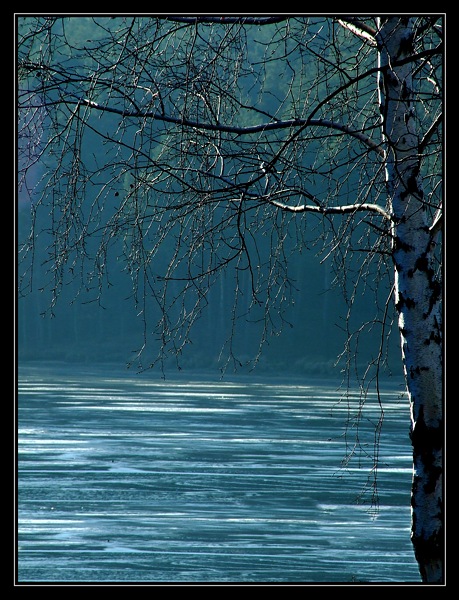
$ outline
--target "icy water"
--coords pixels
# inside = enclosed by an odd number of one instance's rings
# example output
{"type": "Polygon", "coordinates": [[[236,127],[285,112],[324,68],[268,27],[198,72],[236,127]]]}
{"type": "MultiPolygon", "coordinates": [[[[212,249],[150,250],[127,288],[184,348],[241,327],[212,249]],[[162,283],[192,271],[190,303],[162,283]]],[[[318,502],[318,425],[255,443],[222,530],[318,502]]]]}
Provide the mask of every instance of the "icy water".
{"type": "Polygon", "coordinates": [[[371,507],[371,457],[374,447],[374,426],[380,415],[375,393],[367,399],[359,427],[361,449],[346,466],[343,462],[355,443],[356,428],[353,416],[360,403],[358,389],[343,399],[337,382],[235,376],[233,380],[183,375],[164,380],[151,373],[140,375],[105,369],[57,366],[21,366],[18,372],[17,583],[116,583],[298,583],[420,583],[410,541],[410,510],[411,460],[408,405],[399,382],[383,384],[381,398],[385,412],[379,451],[379,511],[371,507]]]}

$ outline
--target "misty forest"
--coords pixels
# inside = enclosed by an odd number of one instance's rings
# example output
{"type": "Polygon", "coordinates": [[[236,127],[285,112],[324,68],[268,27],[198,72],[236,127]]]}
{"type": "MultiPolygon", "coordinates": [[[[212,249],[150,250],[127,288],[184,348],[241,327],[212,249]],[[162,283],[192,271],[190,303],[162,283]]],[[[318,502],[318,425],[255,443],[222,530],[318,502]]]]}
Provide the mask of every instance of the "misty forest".
{"type": "MultiPolygon", "coordinates": [[[[443,583],[443,461],[442,180],[443,19],[442,15],[367,17],[303,16],[16,16],[17,50],[17,357],[19,365],[63,362],[80,366],[109,364],[136,374],[218,373],[222,380],[234,374],[304,378],[331,377],[378,397],[389,377],[403,379],[410,415],[406,421],[407,439],[413,459],[410,538],[423,583],[443,583]]],[[[379,443],[383,417],[376,423],[375,444],[379,443]]]]}
{"type": "MultiPolygon", "coordinates": [[[[93,239],[84,240],[85,251],[103,261],[99,272],[96,264],[87,272],[73,266],[64,276],[50,245],[53,223],[65,216],[38,209],[37,195],[50,184],[57,194],[56,183],[48,181],[50,171],[42,157],[44,116],[41,108],[39,130],[24,130],[30,126],[27,115],[20,124],[19,147],[19,243],[28,239],[32,218],[35,232],[44,232],[34,244],[33,281],[31,268],[20,272],[19,356],[26,360],[35,358],[86,361],[125,361],[141,368],[149,366],[160,352],[162,361],[173,366],[177,363],[175,344],[164,354],[161,333],[153,327],[161,318],[163,303],[155,295],[146,307],[136,284],[145,285],[135,265],[143,255],[131,226],[135,211],[144,209],[137,204],[139,194],[165,194],[173,184],[175,194],[189,192],[189,184],[180,180],[187,172],[202,179],[207,172],[200,163],[217,159],[208,130],[202,133],[207,155],[197,155],[194,129],[181,131],[188,154],[180,159],[197,163],[178,167],[177,175],[164,173],[155,190],[152,183],[142,184],[156,155],[161,158],[161,137],[169,132],[163,121],[144,122],[139,140],[138,124],[111,113],[93,114],[87,111],[88,125],[77,145],[87,173],[78,175],[77,207],[92,216],[93,239]],[[96,221],[94,213],[103,198],[104,221],[116,223],[116,235],[108,243],[119,245],[104,257],[108,244],[99,245],[104,226],[96,221]],[[98,132],[100,125],[130,138],[109,148],[104,132],[98,132]],[[129,159],[131,142],[139,145],[134,165],[121,167],[123,151],[129,159]],[[35,160],[28,160],[30,136],[39,141],[35,160]],[[148,330],[144,339],[144,320],[148,311],[148,330]],[[120,162],[120,173],[108,174],[120,162]],[[38,210],[29,211],[34,198],[38,210]],[[58,292],[62,299],[55,303],[58,292]]],[[[279,215],[274,222],[264,216],[260,233],[252,242],[257,255],[232,251],[231,241],[216,240],[198,252],[209,273],[188,293],[198,295],[198,307],[183,305],[177,299],[182,274],[167,274],[175,266],[176,238],[175,230],[145,249],[150,255],[147,274],[153,279],[170,279],[168,322],[179,321],[180,310],[188,311],[195,325],[180,342],[180,366],[226,368],[229,358],[233,367],[278,369],[284,371],[335,373],[334,365],[347,346],[351,354],[343,358],[341,369],[349,359],[367,365],[378,358],[381,350],[381,331],[375,332],[379,307],[384,307],[392,284],[390,273],[379,272],[380,257],[360,265],[358,233],[346,238],[346,246],[333,254],[324,242],[322,219],[313,213],[302,219],[279,215]],[[355,291],[355,283],[362,279],[367,268],[379,282],[365,297],[364,290],[355,291]],[[282,284],[280,291],[270,295],[269,288],[277,281],[282,284]],[[273,245],[279,246],[279,257],[269,257],[273,245]],[[261,277],[255,294],[254,277],[259,269],[261,277]],[[353,351],[358,342],[362,355],[353,351]],[[201,304],[211,307],[204,311],[201,304]]],[[[305,102],[285,74],[285,63],[274,59],[260,64],[268,73],[262,85],[268,89],[263,95],[246,76],[242,79],[244,93],[256,107],[256,123],[261,123],[279,110],[278,103],[305,102]]],[[[260,134],[243,142],[258,188],[265,186],[267,180],[259,169],[262,159],[269,161],[286,132],[274,132],[267,141],[259,141],[260,134]]],[[[350,156],[341,165],[339,161],[314,184],[339,186],[335,193],[346,196],[352,181],[358,183],[358,173],[347,173],[350,156]]],[[[87,39],[97,40],[103,31],[90,17],[65,22],[65,35],[81,39],[88,56],[92,55],[87,39]]],[[[301,165],[313,180],[319,174],[317,153],[323,133],[308,140],[311,166],[301,165]]],[[[217,172],[223,164],[223,156],[213,167],[212,178],[202,184],[223,187],[214,193],[232,195],[227,183],[217,172]]],[[[273,33],[273,25],[265,31],[257,27],[257,34],[263,41],[247,59],[254,63],[263,60],[262,49],[273,33]]],[[[401,372],[398,338],[383,352],[393,358],[388,363],[390,371],[401,372]]],[[[225,233],[229,240],[239,233],[238,223],[224,217],[225,233]]],[[[241,158],[232,156],[236,150],[228,150],[227,169],[237,172],[241,158]]],[[[384,322],[383,338],[395,327],[391,306],[384,322]]],[[[160,213],[144,235],[154,236],[165,217],[160,213]]],[[[70,238],[64,242],[62,259],[73,248],[70,238]]],[[[337,153],[342,131],[331,136],[337,153]]],[[[238,117],[244,127],[249,117],[241,113],[238,117]]],[[[371,248],[377,235],[364,243],[371,248]]],[[[192,110],[211,110],[205,104],[192,110]]],[[[269,184],[278,186],[275,173],[269,184]]],[[[24,255],[29,248],[27,243],[20,248],[24,255]]],[[[148,93],[139,87],[135,95],[148,93]]],[[[71,205],[67,216],[74,217],[71,205]]],[[[65,198],[74,192],[61,192],[65,198]]],[[[203,71],[200,78],[212,75],[203,71]]],[[[72,169],[71,156],[67,168],[72,169]]]]}

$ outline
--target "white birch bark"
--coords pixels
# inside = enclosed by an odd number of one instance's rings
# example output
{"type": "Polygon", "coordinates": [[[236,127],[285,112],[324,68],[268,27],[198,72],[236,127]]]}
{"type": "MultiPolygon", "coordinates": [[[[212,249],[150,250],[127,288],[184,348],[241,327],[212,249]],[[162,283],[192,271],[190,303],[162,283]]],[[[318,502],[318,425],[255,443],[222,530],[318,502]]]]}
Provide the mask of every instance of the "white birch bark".
{"type": "Polygon", "coordinates": [[[441,284],[436,279],[432,263],[435,230],[430,228],[423,196],[420,172],[419,142],[415,126],[415,110],[412,74],[415,66],[413,62],[402,63],[413,51],[412,44],[413,34],[412,17],[398,17],[383,18],[377,38],[381,68],[386,68],[381,73],[379,85],[383,132],[387,146],[386,179],[389,207],[394,217],[393,236],[393,254],[395,270],[395,304],[397,309],[403,361],[411,412],[411,438],[413,449],[412,524],[411,537],[423,582],[441,583],[443,579],[443,526],[442,459],[443,437],[442,344],[441,284]]]}

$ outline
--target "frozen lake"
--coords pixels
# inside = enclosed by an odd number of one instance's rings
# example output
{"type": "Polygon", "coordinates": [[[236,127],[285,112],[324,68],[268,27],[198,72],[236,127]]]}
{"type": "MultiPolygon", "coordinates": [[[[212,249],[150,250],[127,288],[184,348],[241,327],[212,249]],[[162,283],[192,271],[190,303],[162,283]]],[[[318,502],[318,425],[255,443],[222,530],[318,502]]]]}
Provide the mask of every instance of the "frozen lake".
{"type": "Polygon", "coordinates": [[[178,375],[163,380],[152,372],[140,375],[99,368],[20,365],[18,389],[18,531],[17,582],[78,582],[283,583],[421,582],[410,542],[411,455],[408,405],[399,382],[383,384],[381,397],[385,412],[379,451],[379,512],[371,510],[372,455],[374,448],[374,426],[379,417],[378,401],[374,393],[367,399],[359,429],[361,448],[347,465],[342,463],[355,443],[356,426],[352,418],[360,403],[357,390],[344,400],[337,382],[240,376],[230,378],[178,375]]]}

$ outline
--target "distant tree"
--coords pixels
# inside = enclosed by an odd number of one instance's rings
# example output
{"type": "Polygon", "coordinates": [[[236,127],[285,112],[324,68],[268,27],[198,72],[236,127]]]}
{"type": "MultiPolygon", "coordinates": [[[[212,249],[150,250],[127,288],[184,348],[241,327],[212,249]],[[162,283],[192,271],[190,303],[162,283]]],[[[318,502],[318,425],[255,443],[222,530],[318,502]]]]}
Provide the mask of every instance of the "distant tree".
{"type": "Polygon", "coordinates": [[[354,332],[348,325],[348,367],[359,354],[359,332],[369,327],[380,340],[378,357],[369,357],[361,380],[379,383],[393,314],[397,319],[410,409],[414,468],[412,495],[412,542],[423,582],[443,581],[442,451],[443,447],[442,336],[442,112],[443,17],[426,15],[417,17],[288,17],[284,16],[18,17],[18,149],[19,190],[31,197],[32,229],[21,249],[20,293],[33,281],[34,217],[40,209],[49,211],[49,265],[52,310],[64,282],[74,277],[97,298],[110,278],[107,256],[113,250],[131,275],[136,303],[145,323],[141,362],[151,340],[161,349],[151,365],[170,354],[179,357],[208,301],[208,292],[224,271],[234,277],[233,329],[227,340],[228,358],[239,361],[232,345],[238,320],[248,312],[263,323],[262,341],[281,328],[293,286],[288,264],[301,249],[315,242],[334,263],[335,275],[343,287],[351,310],[364,294],[365,302],[374,303],[375,318],[354,332]],[[154,333],[150,333],[152,308],[160,315],[154,333]],[[30,171],[39,163],[42,175],[38,184],[30,171]],[[387,290],[386,301],[379,305],[375,291],[387,290]]]}

